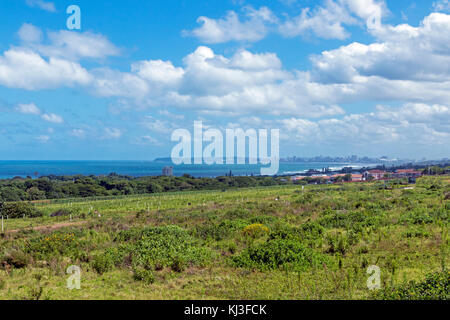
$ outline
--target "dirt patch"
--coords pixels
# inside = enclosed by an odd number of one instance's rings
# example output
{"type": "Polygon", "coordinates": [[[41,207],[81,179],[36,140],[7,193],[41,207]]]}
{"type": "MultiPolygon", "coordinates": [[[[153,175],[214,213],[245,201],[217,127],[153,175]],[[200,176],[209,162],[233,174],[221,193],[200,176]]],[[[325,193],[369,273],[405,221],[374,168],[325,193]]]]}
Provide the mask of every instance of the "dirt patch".
{"type": "Polygon", "coordinates": [[[52,231],[60,229],[67,227],[78,226],[86,224],[89,221],[81,221],[77,222],[73,222],[59,223],[51,225],[47,225],[21,229],[6,231],[5,234],[14,234],[23,231],[52,231]]]}

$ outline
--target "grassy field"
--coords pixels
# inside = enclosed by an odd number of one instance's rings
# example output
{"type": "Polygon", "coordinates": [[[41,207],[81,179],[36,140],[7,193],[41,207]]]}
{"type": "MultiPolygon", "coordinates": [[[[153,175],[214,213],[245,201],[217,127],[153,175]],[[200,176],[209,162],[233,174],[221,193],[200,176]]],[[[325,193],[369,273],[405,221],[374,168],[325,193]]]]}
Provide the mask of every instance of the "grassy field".
{"type": "Polygon", "coordinates": [[[449,299],[448,238],[450,180],[445,176],[438,178],[421,178],[416,185],[386,188],[380,183],[352,183],[340,185],[288,186],[220,191],[161,194],[103,200],[81,199],[35,204],[45,217],[31,219],[9,219],[4,221],[6,232],[0,240],[0,299],[314,299],[360,299],[439,298],[449,299]],[[381,271],[381,290],[370,291],[367,287],[367,267],[377,265],[381,271]],[[72,265],[81,267],[81,289],[67,290],[67,268],[72,265]],[[61,217],[49,217],[52,213],[60,211],[61,217]]]}

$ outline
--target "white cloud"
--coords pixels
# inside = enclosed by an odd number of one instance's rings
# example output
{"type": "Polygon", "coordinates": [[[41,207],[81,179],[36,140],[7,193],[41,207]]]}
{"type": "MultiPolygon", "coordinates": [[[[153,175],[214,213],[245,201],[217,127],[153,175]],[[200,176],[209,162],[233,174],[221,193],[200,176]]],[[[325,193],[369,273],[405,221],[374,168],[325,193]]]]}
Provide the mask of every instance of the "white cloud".
{"type": "Polygon", "coordinates": [[[406,104],[399,108],[392,108],[384,106],[378,106],[376,112],[359,114],[351,114],[340,119],[336,118],[314,121],[298,118],[290,118],[277,121],[283,128],[289,137],[300,144],[318,143],[332,144],[336,143],[358,145],[375,144],[386,145],[392,143],[409,143],[413,140],[415,144],[427,145],[425,144],[448,145],[450,136],[450,107],[441,105],[406,104]]]}
{"type": "Polygon", "coordinates": [[[169,134],[174,130],[176,129],[177,125],[169,121],[153,118],[155,117],[149,116],[145,116],[143,120],[139,124],[144,127],[146,129],[152,132],[155,132],[161,134],[169,134]]]}
{"type": "MultiPolygon", "coordinates": [[[[141,109],[151,107],[167,107],[193,110],[205,115],[226,116],[240,116],[254,114],[311,118],[329,117],[345,114],[342,105],[369,101],[379,103],[390,101],[408,102],[431,105],[448,105],[450,101],[450,14],[432,13],[417,27],[404,24],[396,26],[383,25],[377,30],[371,30],[378,40],[371,44],[355,43],[324,52],[312,58],[313,66],[312,71],[284,70],[280,60],[275,53],[255,53],[242,49],[229,56],[218,54],[208,47],[201,46],[184,58],[182,66],[177,66],[170,61],[156,60],[145,60],[132,63],[129,73],[100,67],[89,71],[83,69],[80,64],[60,59],[61,63],[80,71],[69,81],[57,73],[53,78],[47,79],[52,72],[41,72],[47,68],[55,69],[52,58],[47,61],[32,51],[8,50],[0,60],[0,84],[7,82],[7,86],[31,89],[81,85],[90,89],[93,94],[105,97],[117,97],[127,109],[137,106],[141,109]],[[13,63],[18,54],[35,59],[37,63],[13,63]]],[[[162,123],[152,123],[150,127],[154,130],[172,128],[162,123]]],[[[355,6],[354,11],[362,17],[368,16],[371,11],[361,11],[355,6]]]]}
{"type": "Polygon", "coordinates": [[[370,44],[353,43],[334,50],[324,52],[320,55],[313,57],[314,72],[319,81],[330,82],[350,83],[365,80],[369,81],[368,77],[379,77],[392,80],[433,81],[450,81],[450,15],[434,13],[424,19],[420,27],[415,28],[408,25],[401,25],[394,27],[387,26],[375,32],[381,42],[370,44]]]}
{"type": "Polygon", "coordinates": [[[90,74],[82,67],[77,63],[51,57],[47,60],[42,57],[33,51],[21,48],[14,48],[5,52],[0,58],[0,85],[12,88],[17,88],[30,90],[49,89],[63,86],[70,87],[77,85],[86,85],[92,81],[90,74]]]}
{"type": "Polygon", "coordinates": [[[56,124],[60,124],[64,122],[64,120],[61,116],[51,113],[46,113],[41,116],[42,119],[48,122],[54,123],[56,124]]]}
{"type": "Polygon", "coordinates": [[[94,93],[106,97],[122,97],[138,99],[142,99],[150,93],[149,83],[137,75],[133,73],[120,72],[106,68],[101,69],[97,69],[92,71],[95,79],[92,88],[94,93]]]}
{"type": "Polygon", "coordinates": [[[438,0],[440,1],[433,2],[433,9],[436,11],[450,11],[450,1],[448,0],[438,0]]]}
{"type": "Polygon", "coordinates": [[[59,57],[77,60],[83,58],[91,58],[98,59],[110,56],[117,56],[120,54],[120,50],[115,46],[103,35],[89,32],[80,33],[72,31],[63,30],[56,32],[49,32],[48,35],[50,41],[50,45],[42,45],[36,48],[46,56],[59,57]]]}
{"type": "Polygon", "coordinates": [[[176,85],[180,81],[184,74],[184,70],[181,68],[175,68],[170,61],[154,60],[148,61],[142,61],[132,64],[132,71],[135,72],[142,78],[156,84],[171,85],[176,85]]]}
{"type": "Polygon", "coordinates": [[[56,12],[55,4],[52,2],[45,1],[41,0],[26,0],[26,4],[31,7],[37,7],[43,10],[50,12],[56,12]]]}
{"type": "Polygon", "coordinates": [[[185,31],[184,34],[197,37],[202,41],[208,43],[221,43],[231,41],[247,41],[251,42],[258,41],[264,38],[268,32],[268,28],[267,24],[276,23],[276,18],[272,12],[266,7],[262,7],[257,10],[250,7],[245,7],[244,10],[245,19],[241,21],[237,13],[233,11],[229,11],[225,17],[220,19],[214,19],[202,16],[198,18],[197,22],[203,25],[200,27],[191,31],[185,31]]]}
{"type": "Polygon", "coordinates": [[[18,34],[23,43],[23,47],[33,50],[46,57],[57,57],[71,60],[90,59],[102,59],[111,56],[116,56],[120,55],[121,50],[113,44],[103,35],[90,32],[78,32],[65,30],[61,30],[56,32],[52,31],[47,31],[47,44],[43,40],[43,33],[40,28],[28,23],[24,23],[19,30],[18,34]]]}
{"type": "Polygon", "coordinates": [[[319,37],[326,39],[338,39],[342,40],[348,38],[350,35],[345,26],[360,24],[362,22],[366,25],[368,29],[375,29],[381,27],[381,20],[387,11],[384,1],[370,0],[326,0],[322,6],[317,6],[313,9],[309,8],[303,8],[301,14],[296,17],[287,19],[279,28],[280,33],[285,36],[290,37],[302,36],[311,33],[319,37]]]}
{"type": "Polygon", "coordinates": [[[20,39],[26,42],[40,42],[42,38],[43,34],[41,30],[33,25],[32,24],[24,23],[21,27],[18,32],[20,39]]]}
{"type": "Polygon", "coordinates": [[[19,112],[23,114],[28,114],[39,115],[41,114],[41,110],[33,103],[29,103],[31,104],[19,104],[15,109],[19,112]]]}
{"type": "Polygon", "coordinates": [[[37,107],[34,103],[29,103],[31,104],[18,104],[15,108],[16,111],[23,114],[30,114],[39,116],[45,121],[57,124],[63,123],[64,119],[60,116],[53,113],[43,113],[41,109],[37,107]]]}
{"type": "Polygon", "coordinates": [[[349,37],[349,33],[344,28],[343,24],[350,25],[356,24],[357,20],[351,16],[347,9],[340,4],[335,2],[332,0],[327,0],[325,7],[318,7],[312,10],[309,8],[304,8],[299,16],[288,20],[284,24],[280,26],[280,31],[282,35],[289,37],[294,37],[312,32],[317,36],[327,39],[345,39],[349,37]]]}

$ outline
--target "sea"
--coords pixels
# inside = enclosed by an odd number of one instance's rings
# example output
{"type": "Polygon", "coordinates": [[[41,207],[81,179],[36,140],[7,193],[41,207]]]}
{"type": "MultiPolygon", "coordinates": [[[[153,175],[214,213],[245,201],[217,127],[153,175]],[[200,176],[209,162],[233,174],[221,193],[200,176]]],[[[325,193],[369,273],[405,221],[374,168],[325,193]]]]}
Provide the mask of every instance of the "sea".
{"type": "MultiPolygon", "coordinates": [[[[26,177],[28,176],[33,178],[52,175],[108,175],[112,173],[136,177],[145,176],[156,176],[161,175],[163,167],[172,166],[174,176],[180,176],[187,174],[196,177],[212,177],[223,176],[231,173],[235,176],[255,176],[260,175],[261,165],[174,165],[169,161],[0,161],[0,179],[8,179],[16,177],[26,177]]],[[[339,170],[345,167],[349,167],[358,168],[376,166],[370,164],[309,162],[305,163],[297,162],[280,162],[278,175],[292,175],[304,173],[310,169],[322,170],[324,168],[329,168],[332,170],[339,170]]]]}

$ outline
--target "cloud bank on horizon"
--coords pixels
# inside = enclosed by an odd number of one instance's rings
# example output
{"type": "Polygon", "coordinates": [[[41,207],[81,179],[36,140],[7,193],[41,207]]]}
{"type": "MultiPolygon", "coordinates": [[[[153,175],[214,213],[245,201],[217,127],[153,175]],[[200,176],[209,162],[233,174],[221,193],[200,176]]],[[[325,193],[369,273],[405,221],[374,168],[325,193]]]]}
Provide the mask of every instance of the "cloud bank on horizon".
{"type": "MultiPolygon", "coordinates": [[[[52,28],[40,20],[42,24],[13,20],[18,27],[9,42],[1,41],[0,66],[0,90],[4,98],[0,99],[2,158],[79,158],[142,159],[167,155],[170,149],[170,132],[177,128],[190,128],[195,118],[217,127],[281,128],[281,155],[311,155],[315,153],[340,155],[348,153],[374,155],[388,153],[397,157],[447,157],[450,147],[450,4],[448,0],[436,1],[427,7],[408,6],[391,8],[392,1],[370,0],[326,0],[308,7],[300,1],[279,2],[274,8],[245,1],[211,17],[193,10],[197,18],[185,27],[167,31],[175,33],[179,39],[181,58],[174,59],[171,51],[164,52],[164,43],[152,42],[152,48],[126,47],[123,41],[114,42],[124,24],[133,25],[132,21],[119,21],[105,34],[90,28],[79,31],[52,28]],[[406,13],[419,17],[416,24],[405,21],[406,13]],[[283,59],[287,56],[293,56],[287,64],[283,59]],[[301,48],[312,52],[305,56],[301,48]],[[299,48],[297,56],[291,48],[299,48]],[[62,151],[67,144],[73,147],[62,151]]],[[[50,14],[64,20],[65,8],[58,8],[53,2],[26,0],[23,10],[37,8],[35,15],[50,14]]],[[[149,35],[143,32],[134,37],[139,43],[149,35]]],[[[82,12],[89,12],[90,7],[81,5],[82,12]]]]}

